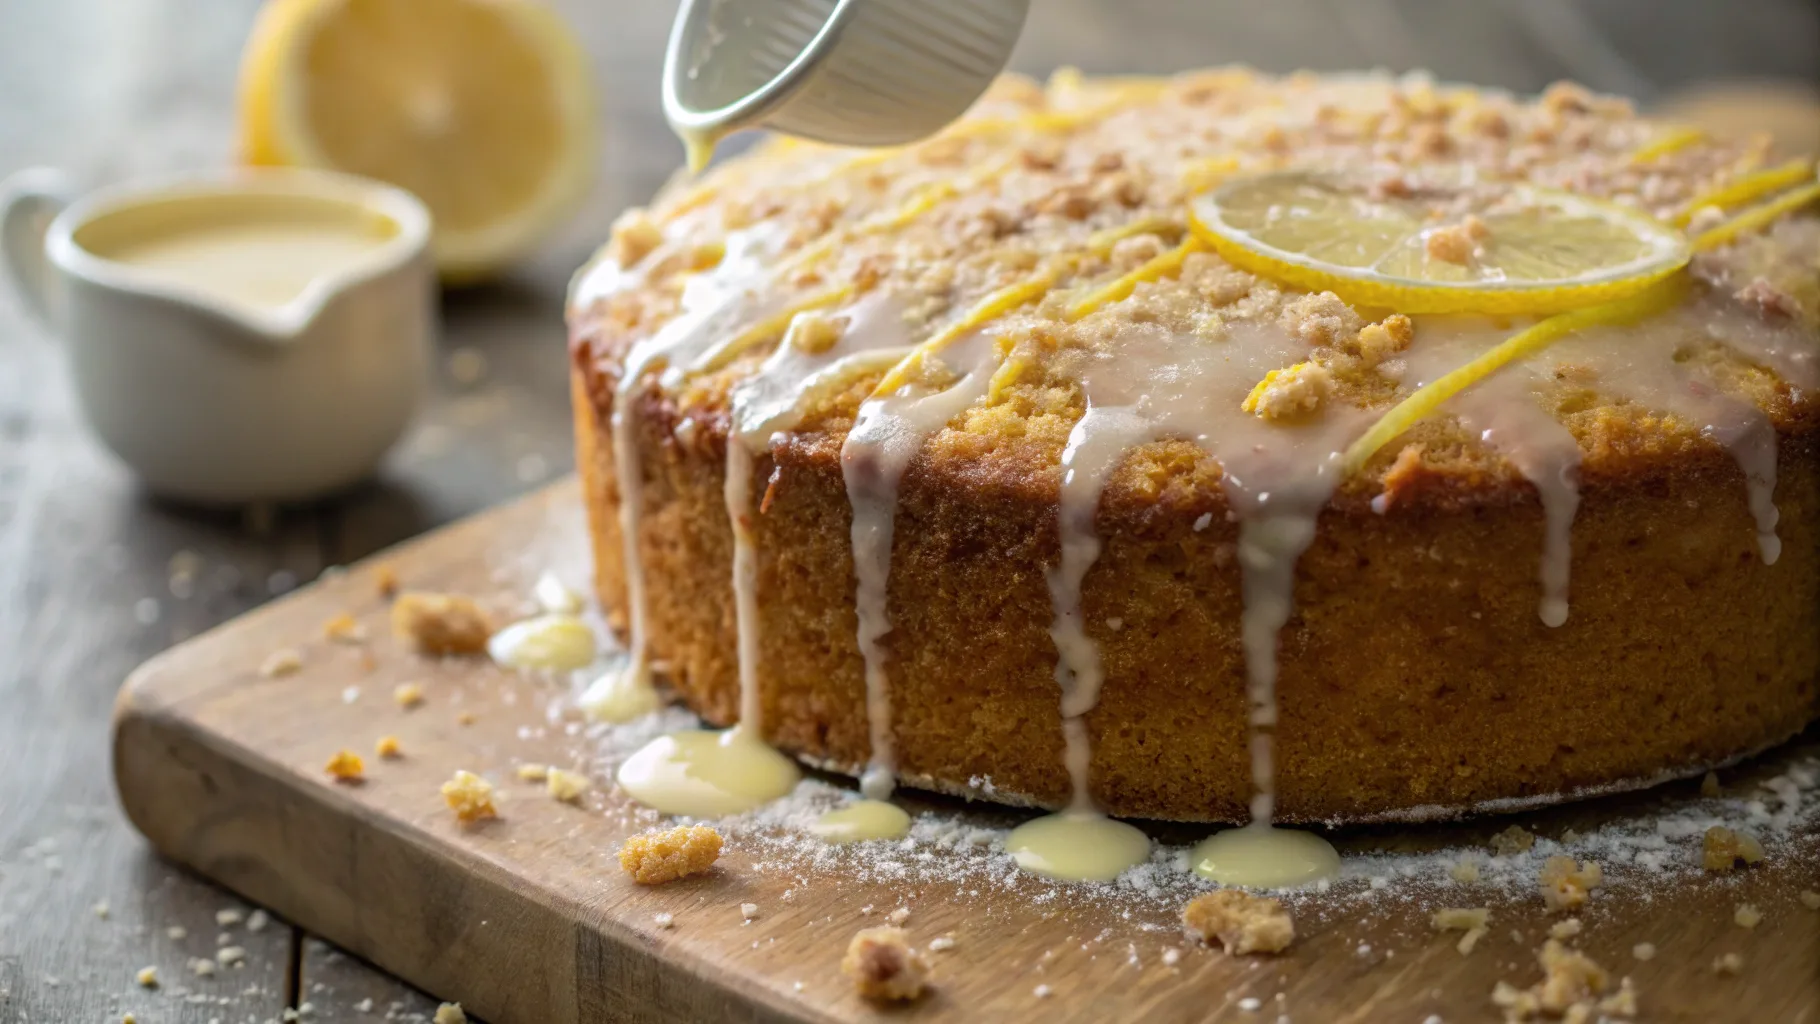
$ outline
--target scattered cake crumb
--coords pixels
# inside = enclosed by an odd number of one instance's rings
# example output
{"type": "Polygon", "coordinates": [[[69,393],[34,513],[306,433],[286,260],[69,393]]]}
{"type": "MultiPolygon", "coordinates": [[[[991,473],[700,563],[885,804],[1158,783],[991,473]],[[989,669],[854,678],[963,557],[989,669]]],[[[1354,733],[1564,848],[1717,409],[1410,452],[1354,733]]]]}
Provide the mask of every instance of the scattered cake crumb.
{"type": "Polygon", "coordinates": [[[477,717],[472,711],[462,711],[456,717],[457,724],[465,727],[473,725],[477,721],[477,717]]]}
{"type": "Polygon", "coordinates": [[[660,884],[705,871],[718,859],[722,845],[721,835],[708,825],[677,826],[666,831],[631,836],[622,846],[618,854],[621,867],[639,884],[660,884]]]}
{"type": "Polygon", "coordinates": [[[207,958],[194,958],[189,961],[189,968],[196,977],[209,977],[215,975],[217,966],[215,961],[207,958]]]}
{"type": "Polygon", "coordinates": [[[1723,975],[1734,976],[1741,972],[1744,962],[1743,957],[1739,954],[1734,952],[1721,955],[1714,960],[1712,968],[1715,973],[1723,975]]]}
{"type": "Polygon", "coordinates": [[[1302,362],[1283,369],[1269,371],[1257,384],[1242,403],[1241,410],[1269,421],[1294,419],[1316,411],[1332,394],[1334,386],[1332,374],[1326,367],[1314,362],[1302,362]]]}
{"type": "Polygon", "coordinates": [[[438,1008],[433,1017],[433,1024],[467,1024],[468,1019],[459,1003],[443,1003],[438,1008]]]}
{"type": "Polygon", "coordinates": [[[933,952],[943,952],[951,950],[955,947],[955,940],[952,936],[943,935],[930,940],[928,945],[928,949],[933,952]]]}
{"type": "Polygon", "coordinates": [[[583,774],[556,768],[550,768],[547,773],[546,790],[551,797],[560,802],[577,802],[592,786],[591,780],[583,774]]]}
{"type": "Polygon", "coordinates": [[[1570,949],[1557,940],[1549,939],[1537,956],[1543,972],[1543,979],[1526,989],[1519,989],[1505,981],[1498,982],[1492,994],[1492,1002],[1504,1010],[1508,1020],[1528,1020],[1543,1014],[1572,1020],[1589,1021],[1600,1006],[1598,999],[1609,986],[1609,976],[1605,970],[1584,954],[1570,949]]]}
{"type": "Polygon", "coordinates": [[[138,1024],[138,1020],[134,1013],[129,1011],[122,1014],[121,1020],[121,1024],[138,1024]]]}
{"type": "Polygon", "coordinates": [[[1641,942],[1633,946],[1632,955],[1637,961],[1649,961],[1655,957],[1657,950],[1653,943],[1641,942]]]}
{"type": "Polygon", "coordinates": [[[363,780],[364,762],[358,755],[347,749],[342,749],[332,756],[325,766],[325,770],[339,782],[358,782],[363,780]]]}
{"type": "Polygon", "coordinates": [[[754,903],[740,903],[740,912],[743,920],[748,921],[756,919],[759,915],[759,907],[754,903]]]}
{"type": "Polygon", "coordinates": [[[186,928],[182,926],[170,926],[165,929],[167,938],[173,941],[181,941],[186,938],[188,933],[186,928]]]}
{"type": "Polygon", "coordinates": [[[215,919],[219,927],[228,928],[243,923],[244,913],[238,908],[229,907],[218,910],[215,915],[215,919]]]}
{"type": "Polygon", "coordinates": [[[303,660],[301,654],[295,648],[281,648],[270,653],[262,662],[258,671],[261,676],[267,678],[281,678],[294,674],[303,668],[303,660]]]}
{"type": "Polygon", "coordinates": [[[1511,825],[1510,827],[1492,836],[1490,843],[1494,852],[1501,856],[1510,856],[1527,851],[1533,847],[1536,839],[1534,835],[1519,825],[1511,825]]]}
{"type": "Polygon", "coordinates": [[[1581,861],[1577,867],[1571,857],[1550,856],[1540,871],[1540,888],[1545,903],[1550,911],[1574,910],[1584,905],[1591,891],[1601,886],[1603,879],[1601,866],[1595,861],[1581,861]]]}
{"type": "Polygon", "coordinates": [[[400,742],[397,736],[388,734],[380,737],[376,742],[375,747],[376,753],[379,757],[387,759],[396,759],[402,756],[400,742]]]}
{"type": "Polygon", "coordinates": [[[1469,859],[1461,859],[1453,864],[1449,871],[1450,877],[1457,882],[1466,883],[1473,883],[1479,881],[1481,874],[1479,865],[1476,861],[1469,859]]]}
{"type": "Polygon", "coordinates": [[[343,612],[330,619],[324,624],[323,631],[325,638],[332,642],[353,645],[364,644],[368,638],[366,629],[351,613],[343,612]]]}
{"type": "Polygon", "coordinates": [[[483,653],[492,630],[489,618],[473,599],[463,595],[425,592],[402,592],[392,605],[392,623],[394,632],[411,643],[418,652],[431,655],[454,654],[462,655],[483,653]]]}
{"type": "Polygon", "coordinates": [[[1576,917],[1571,917],[1554,923],[1549,930],[1549,937],[1559,940],[1564,940],[1578,936],[1583,930],[1582,922],[1576,917]]]}
{"type": "Polygon", "coordinates": [[[158,988],[157,968],[153,966],[147,966],[138,970],[135,976],[136,983],[145,988],[158,988]]]}
{"type": "Polygon", "coordinates": [[[374,578],[375,588],[381,597],[389,599],[396,596],[400,588],[400,582],[395,566],[389,562],[383,562],[374,567],[374,578]]]}
{"type": "Polygon", "coordinates": [[[527,763],[517,766],[516,775],[521,781],[532,782],[542,782],[546,780],[550,769],[546,765],[534,763],[527,763]]]}
{"type": "Polygon", "coordinates": [[[269,925],[270,916],[264,909],[255,909],[246,918],[246,926],[249,932],[257,933],[262,931],[269,925]]]}
{"type": "Polygon", "coordinates": [[[1741,860],[1746,866],[1758,864],[1764,858],[1764,851],[1760,842],[1752,834],[1715,825],[1704,833],[1702,848],[1702,863],[1707,872],[1730,873],[1741,860]]]}
{"type": "Polygon", "coordinates": [[[1217,938],[1228,955],[1280,952],[1292,942],[1295,934],[1293,920],[1278,900],[1253,896],[1238,890],[1226,889],[1204,894],[1191,901],[1183,910],[1182,917],[1188,935],[1210,945],[1217,938]]]}
{"type": "Polygon", "coordinates": [[[1711,798],[1717,798],[1723,795],[1719,780],[1715,772],[1708,771],[1702,779],[1699,792],[1702,797],[1711,798]]]}
{"type": "Polygon", "coordinates": [[[103,900],[95,903],[92,908],[92,911],[97,918],[105,920],[110,916],[110,907],[107,901],[103,900]]]}
{"type": "Polygon", "coordinates": [[[910,909],[906,907],[898,907],[889,912],[886,917],[888,923],[894,925],[902,925],[908,920],[911,915],[910,909]]]}
{"type": "Polygon", "coordinates": [[[1746,902],[1737,906],[1734,913],[1734,921],[1738,926],[1748,929],[1753,929],[1762,922],[1763,914],[1753,905],[1746,902]]]}
{"type": "Polygon", "coordinates": [[[216,955],[217,963],[222,966],[229,966],[238,965],[244,962],[246,950],[242,947],[229,945],[218,949],[216,955]]]}
{"type": "Polygon", "coordinates": [[[1180,949],[1171,946],[1163,951],[1161,958],[1164,965],[1172,967],[1179,963],[1182,954],[1180,949]]]}
{"type": "Polygon", "coordinates": [[[928,964],[908,942],[906,932],[899,927],[887,925],[859,930],[852,938],[841,964],[842,972],[852,979],[859,994],[870,999],[882,1001],[906,1001],[916,999],[924,990],[929,972],[928,964]]]}
{"type": "Polygon", "coordinates": [[[1475,949],[1477,944],[1489,933],[1489,928],[1480,926],[1467,930],[1456,944],[1456,949],[1462,956],[1469,955],[1475,949]]]}
{"type": "Polygon", "coordinates": [[[440,790],[446,803],[455,813],[459,821],[465,824],[496,817],[497,813],[492,797],[494,787],[483,778],[467,770],[458,770],[451,779],[443,784],[440,790]]]}
{"type": "Polygon", "coordinates": [[[1488,932],[1489,908],[1443,908],[1436,911],[1431,920],[1433,927],[1438,931],[1455,930],[1465,932],[1455,947],[1461,955],[1469,955],[1479,942],[1488,932]]]}
{"type": "Polygon", "coordinates": [[[1050,997],[1053,993],[1052,987],[1045,983],[1036,985],[1032,991],[1033,996],[1040,999],[1044,999],[1050,997]]]}
{"type": "Polygon", "coordinates": [[[669,929],[673,927],[674,923],[674,917],[672,913],[668,912],[660,912],[653,915],[654,924],[661,929],[669,929]]]}
{"type": "Polygon", "coordinates": [[[393,699],[401,707],[407,709],[414,708],[422,704],[425,699],[425,691],[421,684],[414,682],[408,682],[397,685],[393,692],[393,699]]]}
{"type": "Polygon", "coordinates": [[[1811,910],[1820,910],[1820,893],[1813,890],[1804,890],[1799,894],[1798,898],[1803,905],[1811,910]]]}
{"type": "Polygon", "coordinates": [[[1610,1016],[1624,1018],[1636,1017],[1638,1010],[1636,993],[1631,978],[1625,977],[1620,980],[1620,988],[1599,1002],[1597,1008],[1600,1013],[1610,1016]]]}

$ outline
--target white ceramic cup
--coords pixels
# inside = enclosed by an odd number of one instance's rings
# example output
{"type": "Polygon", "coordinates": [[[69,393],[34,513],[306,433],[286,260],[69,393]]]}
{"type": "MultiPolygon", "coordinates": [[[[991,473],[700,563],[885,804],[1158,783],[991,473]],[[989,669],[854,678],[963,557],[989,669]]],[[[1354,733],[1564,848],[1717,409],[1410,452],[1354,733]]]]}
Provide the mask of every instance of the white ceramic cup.
{"type": "Polygon", "coordinates": [[[204,504],[305,500],[340,489],[366,478],[405,429],[426,388],[436,327],[435,274],[428,253],[431,218],[422,203],[405,191],[361,178],[324,172],[262,169],[198,173],[110,186],[76,199],[55,171],[25,171],[0,186],[0,244],[22,303],[65,342],[81,406],[100,438],[157,494],[204,504]],[[310,283],[294,300],[275,307],[236,302],[89,251],[81,243],[83,227],[134,208],[184,199],[246,194],[342,203],[387,219],[395,228],[382,243],[310,283]]]}

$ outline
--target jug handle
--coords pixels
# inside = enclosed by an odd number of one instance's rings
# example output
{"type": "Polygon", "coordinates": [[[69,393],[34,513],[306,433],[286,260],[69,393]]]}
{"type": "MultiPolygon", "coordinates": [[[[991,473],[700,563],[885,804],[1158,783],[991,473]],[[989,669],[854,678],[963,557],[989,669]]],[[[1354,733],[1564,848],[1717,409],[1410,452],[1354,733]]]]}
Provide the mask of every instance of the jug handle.
{"type": "Polygon", "coordinates": [[[0,185],[0,252],[14,291],[20,296],[22,304],[42,325],[49,326],[51,315],[49,296],[52,270],[44,246],[50,223],[70,201],[71,190],[67,178],[59,172],[46,168],[36,168],[19,172],[0,185]]]}

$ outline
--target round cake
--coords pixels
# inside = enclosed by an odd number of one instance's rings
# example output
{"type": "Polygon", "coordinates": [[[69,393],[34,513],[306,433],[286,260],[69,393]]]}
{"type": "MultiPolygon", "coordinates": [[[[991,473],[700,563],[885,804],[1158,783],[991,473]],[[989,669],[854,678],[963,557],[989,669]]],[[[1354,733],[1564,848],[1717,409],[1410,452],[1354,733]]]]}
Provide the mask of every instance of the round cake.
{"type": "Polygon", "coordinates": [[[1811,211],[1813,164],[1638,117],[1625,102],[1561,84],[1532,99],[1402,77],[1273,76],[1222,69],[1157,80],[1006,79],[945,133],[903,149],[860,151],[773,139],[625,215],[570,293],[574,414],[600,597],[638,657],[707,722],[747,722],[772,745],[818,767],[1005,803],[1188,821],[1413,819],[1526,806],[1701,772],[1787,739],[1819,715],[1820,633],[1820,222],[1811,211]],[[1378,234],[1416,247],[1395,258],[1357,255],[1378,234]]]}

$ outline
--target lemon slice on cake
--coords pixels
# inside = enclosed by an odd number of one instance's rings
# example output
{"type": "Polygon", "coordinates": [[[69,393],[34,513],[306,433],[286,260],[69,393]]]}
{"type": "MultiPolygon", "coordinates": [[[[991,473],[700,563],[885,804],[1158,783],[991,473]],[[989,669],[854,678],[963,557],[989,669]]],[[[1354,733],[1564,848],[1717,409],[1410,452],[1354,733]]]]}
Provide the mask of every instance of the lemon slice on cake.
{"type": "Polygon", "coordinates": [[[1631,296],[1685,265],[1691,253],[1684,234],[1636,210],[1574,195],[1509,183],[1377,181],[1365,175],[1294,171],[1231,180],[1191,200],[1189,222],[1196,236],[1235,266],[1297,288],[1333,292],[1352,304],[1414,314],[1549,315],[1631,296]]]}
{"type": "Polygon", "coordinates": [[[581,52],[557,16],[537,0],[272,0],[261,13],[243,59],[239,99],[242,155],[249,163],[328,168],[385,180],[414,192],[430,207],[435,221],[434,254],[447,279],[475,279],[523,255],[586,195],[596,148],[591,89],[581,52]]]}

